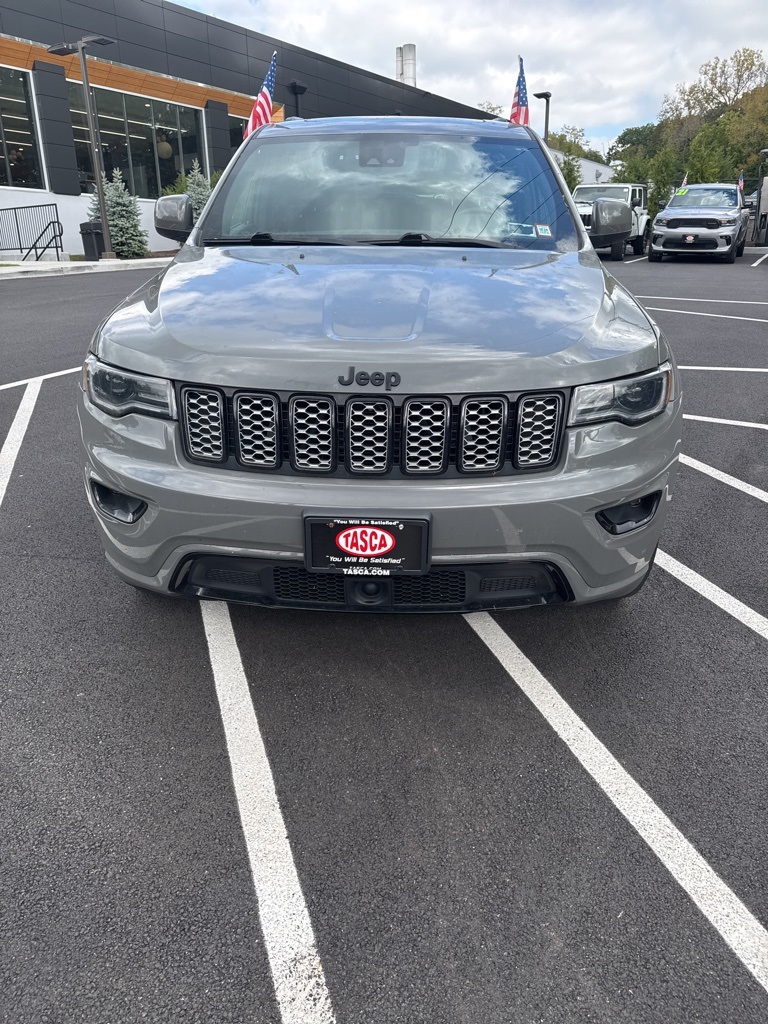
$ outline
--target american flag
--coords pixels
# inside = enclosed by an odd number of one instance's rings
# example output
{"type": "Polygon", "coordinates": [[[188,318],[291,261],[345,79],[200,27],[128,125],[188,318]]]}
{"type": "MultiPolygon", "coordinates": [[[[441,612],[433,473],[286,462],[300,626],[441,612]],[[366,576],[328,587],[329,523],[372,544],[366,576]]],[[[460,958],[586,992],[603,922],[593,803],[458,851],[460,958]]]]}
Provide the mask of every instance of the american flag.
{"type": "Polygon", "coordinates": [[[681,188],[687,186],[687,182],[688,180],[687,176],[687,172],[686,170],[684,178],[681,184],[681,188]]]}
{"type": "Polygon", "coordinates": [[[743,170],[742,170],[739,177],[738,184],[738,189],[742,191],[744,190],[744,181],[743,170]]]}
{"type": "Polygon", "coordinates": [[[256,99],[249,119],[245,127],[243,136],[244,140],[259,127],[270,123],[272,112],[272,97],[274,92],[276,72],[276,64],[277,50],[272,56],[269,70],[259,93],[256,99]]]}
{"type": "Polygon", "coordinates": [[[510,123],[514,123],[526,126],[529,124],[529,114],[528,97],[522,56],[519,58],[519,73],[516,85],[512,106],[510,118],[510,123]]]}

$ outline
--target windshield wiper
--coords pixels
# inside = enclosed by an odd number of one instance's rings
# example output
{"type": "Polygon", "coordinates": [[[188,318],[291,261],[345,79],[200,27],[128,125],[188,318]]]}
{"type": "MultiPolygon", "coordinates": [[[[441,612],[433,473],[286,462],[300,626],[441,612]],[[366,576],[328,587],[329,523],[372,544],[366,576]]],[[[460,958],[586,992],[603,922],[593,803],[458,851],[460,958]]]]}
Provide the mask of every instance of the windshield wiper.
{"type": "Polygon", "coordinates": [[[326,245],[342,245],[357,244],[350,241],[324,238],[316,238],[307,236],[299,238],[290,238],[279,236],[275,237],[269,232],[258,232],[251,236],[245,236],[213,238],[206,238],[202,240],[203,245],[242,246],[263,246],[306,245],[319,246],[326,245]]]}
{"type": "Polygon", "coordinates": [[[446,237],[434,237],[422,232],[407,232],[398,238],[366,239],[364,243],[374,245],[397,245],[461,247],[500,248],[520,248],[516,246],[494,241],[474,238],[446,237]]]}

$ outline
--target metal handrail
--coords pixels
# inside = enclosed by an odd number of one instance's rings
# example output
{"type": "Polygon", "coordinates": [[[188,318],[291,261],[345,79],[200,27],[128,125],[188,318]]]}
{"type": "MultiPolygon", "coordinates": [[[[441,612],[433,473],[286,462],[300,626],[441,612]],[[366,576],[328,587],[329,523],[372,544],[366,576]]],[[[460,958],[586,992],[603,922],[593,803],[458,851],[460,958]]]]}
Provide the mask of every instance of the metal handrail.
{"type": "Polygon", "coordinates": [[[58,261],[63,250],[63,229],[59,220],[57,204],[53,203],[21,207],[8,207],[0,208],[0,251],[18,251],[25,261],[34,250],[38,261],[44,252],[51,248],[55,248],[58,261]],[[41,248],[40,242],[50,230],[50,238],[46,245],[41,248]]]}
{"type": "Polygon", "coordinates": [[[62,244],[63,232],[63,226],[59,220],[51,221],[46,225],[32,244],[22,258],[22,262],[26,260],[33,250],[35,251],[35,262],[39,261],[42,255],[53,245],[56,251],[57,262],[60,261],[59,253],[64,250],[62,244]],[[49,229],[53,229],[50,240],[38,251],[38,245],[45,234],[49,229]]]}

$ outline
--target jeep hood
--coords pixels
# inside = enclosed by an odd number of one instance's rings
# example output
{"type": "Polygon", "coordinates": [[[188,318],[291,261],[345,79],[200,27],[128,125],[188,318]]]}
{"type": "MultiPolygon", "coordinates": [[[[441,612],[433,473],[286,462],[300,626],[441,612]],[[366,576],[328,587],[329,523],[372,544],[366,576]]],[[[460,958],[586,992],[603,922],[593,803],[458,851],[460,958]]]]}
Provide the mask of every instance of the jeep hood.
{"type": "Polygon", "coordinates": [[[659,363],[658,339],[647,317],[625,289],[605,271],[594,252],[553,253],[547,251],[360,246],[340,247],[199,248],[187,245],[165,271],[123,302],[103,324],[97,340],[98,357],[115,366],[181,381],[275,390],[340,391],[338,379],[350,370],[400,374],[400,393],[470,392],[565,387],[649,370],[659,363]]]}

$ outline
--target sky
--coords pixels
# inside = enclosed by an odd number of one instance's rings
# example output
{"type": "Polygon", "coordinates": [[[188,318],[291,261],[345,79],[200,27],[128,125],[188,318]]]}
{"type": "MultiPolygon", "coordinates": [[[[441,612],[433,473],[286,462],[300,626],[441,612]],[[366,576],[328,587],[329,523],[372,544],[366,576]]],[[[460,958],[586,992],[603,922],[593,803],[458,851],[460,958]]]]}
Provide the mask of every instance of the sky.
{"type": "Polygon", "coordinates": [[[551,91],[550,130],[569,125],[584,128],[589,144],[603,152],[624,128],[656,120],[663,99],[678,83],[695,81],[700,65],[716,56],[727,57],[744,45],[768,51],[768,0],[475,0],[470,4],[447,0],[221,0],[175,0],[183,5],[394,79],[397,45],[416,43],[418,87],[474,106],[487,99],[509,110],[517,76],[517,54],[524,56],[532,127],[543,134],[544,102],[533,98],[534,91],[551,91]]]}

